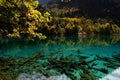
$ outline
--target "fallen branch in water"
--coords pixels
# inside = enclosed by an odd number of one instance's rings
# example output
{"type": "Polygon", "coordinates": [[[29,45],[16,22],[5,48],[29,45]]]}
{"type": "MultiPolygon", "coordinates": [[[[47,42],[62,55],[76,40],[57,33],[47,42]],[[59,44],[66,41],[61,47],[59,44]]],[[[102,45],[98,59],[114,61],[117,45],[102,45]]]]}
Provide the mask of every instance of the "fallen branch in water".
{"type": "Polygon", "coordinates": [[[39,52],[31,56],[18,61],[17,62],[14,58],[13,60],[13,57],[11,57],[7,59],[1,59],[0,62],[1,63],[0,67],[0,71],[4,70],[8,70],[12,68],[14,68],[18,66],[21,66],[29,62],[34,60],[35,59],[40,58],[42,54],[43,53],[39,52]]]}
{"type": "Polygon", "coordinates": [[[41,57],[42,53],[40,52],[37,53],[29,57],[18,62],[17,65],[21,65],[20,66],[25,64],[33,60],[41,57]]]}

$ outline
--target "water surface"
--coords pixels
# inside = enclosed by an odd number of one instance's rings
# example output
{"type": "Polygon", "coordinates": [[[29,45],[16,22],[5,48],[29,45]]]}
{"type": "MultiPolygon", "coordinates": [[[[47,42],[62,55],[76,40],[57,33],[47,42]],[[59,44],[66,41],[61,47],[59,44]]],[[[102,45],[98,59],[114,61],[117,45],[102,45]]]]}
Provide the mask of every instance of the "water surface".
{"type": "MultiPolygon", "coordinates": [[[[116,60],[119,60],[119,58],[114,60],[115,57],[118,58],[114,55],[120,56],[120,36],[75,36],[65,37],[61,37],[55,36],[57,37],[50,37],[45,40],[41,40],[35,39],[36,40],[19,39],[15,39],[1,38],[0,41],[0,57],[12,56],[17,59],[19,59],[21,57],[28,57],[38,52],[43,51],[46,56],[50,54],[50,55],[54,56],[58,55],[57,56],[61,55],[61,54],[65,56],[70,55],[76,56],[78,57],[78,55],[86,57],[86,61],[90,62],[89,61],[96,58],[100,58],[97,60],[96,60],[89,64],[89,62],[88,65],[97,64],[94,66],[95,70],[94,69],[90,72],[94,72],[97,76],[102,77],[106,75],[107,73],[101,72],[99,69],[97,72],[97,69],[105,68],[108,69],[109,72],[108,73],[114,71],[119,65],[116,66],[116,64],[117,64],[120,63],[120,62],[116,60]],[[104,64],[107,63],[109,64],[110,61],[106,62],[108,61],[105,62],[105,59],[109,59],[112,63],[115,63],[115,65],[112,66],[114,67],[109,67],[104,64]],[[111,61],[115,61],[116,62],[113,62],[111,61]],[[53,53],[55,54],[52,54],[53,53]]],[[[80,78],[80,72],[78,69],[79,72],[73,73],[80,78]]],[[[73,60],[76,60],[77,58],[73,58],[73,60]]]]}

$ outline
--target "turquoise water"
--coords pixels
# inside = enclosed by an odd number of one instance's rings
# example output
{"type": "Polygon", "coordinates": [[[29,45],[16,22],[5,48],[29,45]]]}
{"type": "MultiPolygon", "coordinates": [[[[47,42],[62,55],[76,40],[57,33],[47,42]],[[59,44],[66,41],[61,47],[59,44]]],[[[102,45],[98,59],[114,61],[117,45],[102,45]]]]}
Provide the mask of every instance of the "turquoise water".
{"type": "MultiPolygon", "coordinates": [[[[52,55],[59,55],[63,54],[65,56],[69,55],[73,55],[75,56],[79,55],[87,57],[86,60],[87,61],[89,61],[95,58],[97,58],[101,57],[101,58],[97,60],[92,62],[98,64],[93,68],[104,68],[108,69],[109,72],[112,72],[115,68],[119,67],[117,66],[114,68],[108,67],[103,64],[105,63],[109,63],[102,60],[100,60],[100,59],[105,58],[110,58],[110,60],[112,60],[114,55],[118,55],[119,58],[120,52],[120,36],[81,36],[63,37],[59,37],[55,36],[57,37],[49,37],[48,39],[44,40],[40,40],[34,39],[36,40],[19,39],[15,39],[1,38],[0,41],[0,57],[12,56],[18,59],[20,57],[28,57],[38,52],[43,51],[46,56],[53,53],[57,53],[52,55]],[[98,56],[100,57],[95,57],[98,56]]],[[[102,77],[106,75],[105,73],[99,71],[95,71],[95,74],[97,74],[97,76],[102,77]]],[[[79,72],[75,72],[74,74],[79,77],[79,72]]],[[[120,62],[117,62],[117,64],[120,63],[120,62]]],[[[78,58],[74,58],[72,59],[76,59],[78,58]]]]}
{"type": "Polygon", "coordinates": [[[43,41],[37,40],[33,40],[17,39],[0,39],[0,56],[4,55],[21,56],[28,56],[32,54],[41,50],[43,50],[47,53],[53,52],[56,51],[60,51],[64,53],[65,54],[75,54],[80,52],[80,54],[89,55],[97,55],[110,56],[114,54],[119,54],[120,52],[120,36],[90,36],[89,37],[85,36],[75,37],[75,36],[73,37],[52,37],[48,39],[43,41]]]}

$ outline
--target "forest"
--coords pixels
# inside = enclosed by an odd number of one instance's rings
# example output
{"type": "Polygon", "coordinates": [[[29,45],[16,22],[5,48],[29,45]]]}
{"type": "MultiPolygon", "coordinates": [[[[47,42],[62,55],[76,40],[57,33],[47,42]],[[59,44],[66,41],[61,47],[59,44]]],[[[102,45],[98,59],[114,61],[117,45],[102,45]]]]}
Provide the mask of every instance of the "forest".
{"type": "Polygon", "coordinates": [[[85,35],[89,34],[94,35],[98,34],[107,35],[115,35],[120,34],[120,1],[118,0],[96,0],[98,1],[92,0],[47,0],[46,4],[39,4],[41,0],[2,0],[0,2],[0,37],[7,37],[24,38],[22,37],[29,38],[36,38],[43,39],[47,38],[48,35],[85,35]]]}

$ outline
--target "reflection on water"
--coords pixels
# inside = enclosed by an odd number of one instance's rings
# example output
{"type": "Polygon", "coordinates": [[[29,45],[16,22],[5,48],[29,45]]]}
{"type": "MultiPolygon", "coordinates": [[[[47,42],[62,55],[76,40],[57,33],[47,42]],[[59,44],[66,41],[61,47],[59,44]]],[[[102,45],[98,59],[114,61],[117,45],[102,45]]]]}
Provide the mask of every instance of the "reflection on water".
{"type": "Polygon", "coordinates": [[[120,36],[77,36],[78,37],[74,36],[70,37],[49,37],[48,39],[44,40],[40,40],[34,39],[36,40],[17,39],[11,39],[1,38],[0,41],[0,57],[4,59],[0,59],[0,61],[2,65],[0,65],[0,70],[4,72],[6,70],[11,73],[20,73],[36,71],[48,76],[55,75],[65,74],[69,77],[74,80],[98,80],[98,78],[105,76],[107,73],[112,72],[112,71],[120,66],[120,57],[119,59],[120,53],[120,36]],[[18,61],[17,60],[12,58],[16,58],[19,59],[19,57],[24,57],[23,60],[18,61]],[[9,60],[3,58],[3,57],[7,57],[5,56],[12,56],[14,57],[7,59],[9,60]],[[33,54],[38,52],[42,52],[43,54],[42,56],[38,56],[41,54],[33,54]],[[11,65],[16,65],[13,67],[9,65],[11,65]],[[19,69],[18,67],[19,65],[19,69]]]}
{"type": "Polygon", "coordinates": [[[42,41],[38,40],[34,40],[33,42],[33,40],[17,39],[0,39],[0,55],[5,55],[22,56],[28,56],[32,54],[41,50],[46,51],[44,52],[49,53],[55,51],[61,51],[65,53],[77,53],[94,54],[102,54],[106,53],[108,55],[115,53],[120,53],[120,49],[119,51],[120,45],[120,36],[81,36],[77,37],[73,36],[75,37],[53,37],[49,38],[46,40],[42,41]]]}

